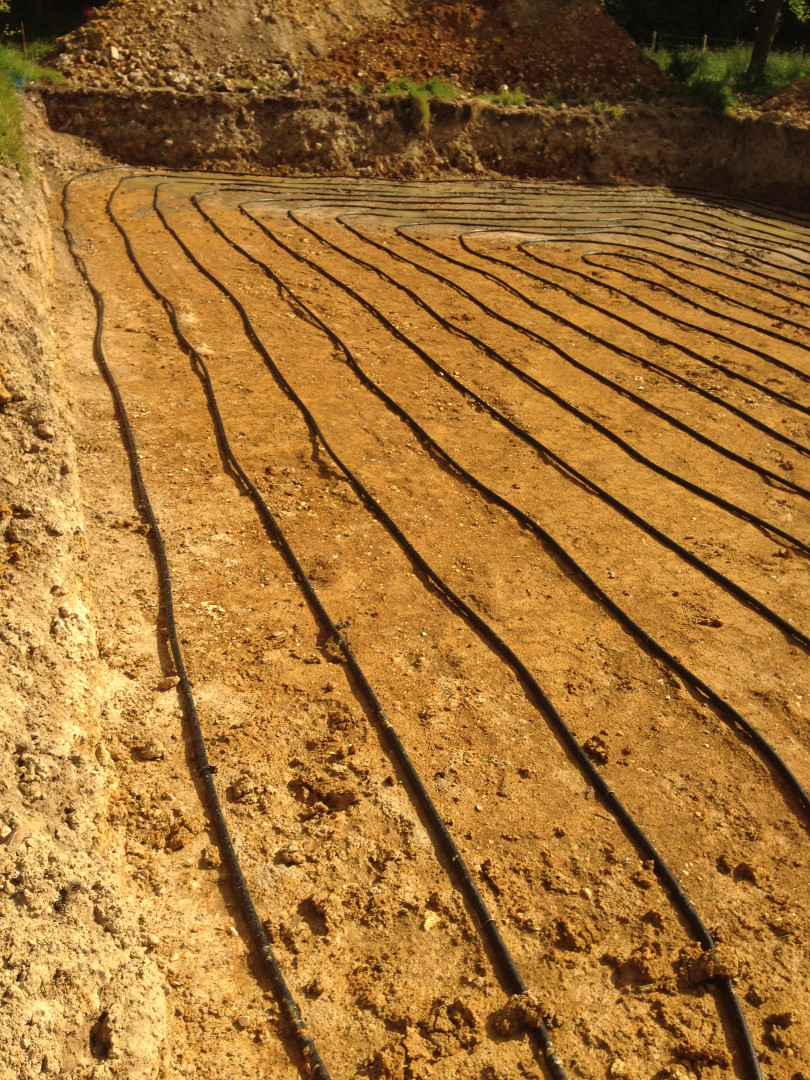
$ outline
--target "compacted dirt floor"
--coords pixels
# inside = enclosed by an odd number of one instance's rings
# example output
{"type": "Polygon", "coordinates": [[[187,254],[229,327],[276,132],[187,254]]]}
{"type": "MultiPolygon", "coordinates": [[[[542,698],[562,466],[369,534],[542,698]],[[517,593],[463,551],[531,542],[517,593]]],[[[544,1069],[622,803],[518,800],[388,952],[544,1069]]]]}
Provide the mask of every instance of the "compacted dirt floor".
{"type": "MultiPolygon", "coordinates": [[[[131,478],[135,454],[168,558],[177,634],[217,791],[253,901],[310,1035],[332,1077],[500,1079],[549,1076],[538,1020],[544,1022],[568,1077],[750,1077],[744,1038],[728,989],[732,985],[766,1078],[810,1079],[809,808],[797,785],[810,786],[807,584],[810,478],[810,224],[766,211],[655,190],[488,183],[408,184],[145,174],[112,169],[74,179],[67,192],[70,232],[104,308],[96,358],[92,298],[61,251],[63,345],[69,362],[93,607],[103,674],[101,763],[116,774],[107,828],[118,837],[149,963],[158,971],[167,1004],[160,1076],[300,1077],[301,1057],[254,952],[211,828],[185,698],[167,642],[173,630],[155,558],[157,540],[131,478]],[[453,840],[529,993],[524,999],[482,923],[348,653],[356,660],[453,840]],[[130,457],[100,358],[119,391],[136,448],[130,457]],[[693,906],[692,915],[664,880],[667,866],[693,906]],[[342,653],[314,599],[315,594],[347,646],[342,653]],[[599,791],[600,777],[627,811],[599,791]]],[[[91,1034],[97,1062],[110,1050],[103,1016],[91,1034]]]]}

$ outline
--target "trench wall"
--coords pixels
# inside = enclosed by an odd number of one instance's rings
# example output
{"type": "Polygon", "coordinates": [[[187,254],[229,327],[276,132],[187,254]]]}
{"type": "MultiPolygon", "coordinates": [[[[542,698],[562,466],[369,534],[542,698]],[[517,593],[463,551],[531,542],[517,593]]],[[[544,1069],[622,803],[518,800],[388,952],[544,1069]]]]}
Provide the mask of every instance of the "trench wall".
{"type": "Polygon", "coordinates": [[[567,109],[494,107],[482,102],[436,102],[427,131],[409,99],[372,96],[338,88],[273,93],[208,93],[201,96],[161,89],[140,92],[60,89],[42,92],[50,126],[90,140],[108,154],[128,164],[180,169],[349,174],[418,178],[447,174],[663,185],[713,191],[793,208],[810,206],[810,130],[792,127],[767,117],[711,115],[696,107],[633,104],[616,116],[584,107],[567,109]]]}

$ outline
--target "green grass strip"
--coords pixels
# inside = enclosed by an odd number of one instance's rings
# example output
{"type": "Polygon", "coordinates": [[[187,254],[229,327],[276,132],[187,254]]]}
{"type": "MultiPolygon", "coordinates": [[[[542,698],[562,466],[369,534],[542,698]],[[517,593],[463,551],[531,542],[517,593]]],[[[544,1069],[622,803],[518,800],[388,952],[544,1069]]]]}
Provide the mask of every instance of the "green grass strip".
{"type": "Polygon", "coordinates": [[[810,56],[799,52],[771,52],[763,75],[752,80],[747,73],[752,47],[742,45],[723,50],[680,49],[676,50],[661,49],[651,54],[661,69],[669,74],[686,89],[687,93],[711,109],[717,111],[737,108],[740,104],[737,94],[767,95],[810,75],[810,56]]]}
{"type": "Polygon", "coordinates": [[[22,134],[21,119],[20,89],[33,83],[50,84],[64,83],[66,79],[57,71],[42,67],[33,60],[25,58],[20,50],[8,45],[0,45],[0,163],[16,168],[23,179],[29,179],[31,174],[31,163],[22,134]]]}

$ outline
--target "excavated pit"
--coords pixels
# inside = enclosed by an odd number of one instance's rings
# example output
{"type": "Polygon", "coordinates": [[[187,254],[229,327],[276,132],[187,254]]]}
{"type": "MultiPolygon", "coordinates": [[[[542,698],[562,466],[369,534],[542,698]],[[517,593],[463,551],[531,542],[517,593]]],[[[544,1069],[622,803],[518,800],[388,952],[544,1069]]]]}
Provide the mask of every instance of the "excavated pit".
{"type": "Polygon", "coordinates": [[[786,208],[806,208],[810,133],[766,118],[710,117],[695,109],[632,104],[616,115],[587,108],[498,108],[475,99],[436,103],[427,128],[409,101],[331,87],[269,94],[68,89],[42,93],[56,149],[37,152],[52,167],[51,238],[43,201],[3,175],[3,273],[13,362],[4,365],[2,515],[6,756],[0,861],[4,892],[1,1080],[57,1075],[74,1080],[301,1077],[302,1065],[252,951],[206,817],[166,640],[152,547],[133,490],[118,419],[92,353],[96,313],[61,239],[57,181],[108,159],[176,177],[156,197],[186,243],[240,295],[262,335],[348,457],[387,498],[470,604],[501,624],[547,680],[588,754],[640,816],[709,920],[720,947],[702,955],[646,864],[543,726],[514,676],[430,589],[329,463],[263,366],[226,301],[186,258],[154,214],[156,175],[125,182],[115,206],[152,280],[175,299],[183,332],[210,364],[233,438],[377,683],[509,944],[540,998],[512,1004],[422,820],[347,677],[218,451],[199,379],[159,303],[137,276],[105,206],[124,170],[82,179],[71,210],[81,252],[107,301],[106,348],[127,400],[176,571],[183,643],[236,841],[280,961],[335,1075],[391,1080],[545,1078],[546,1070],[525,1032],[542,1012],[572,1076],[719,1080],[748,1076],[716,980],[733,974],[767,1080],[796,1080],[808,1074],[806,831],[794,799],[695,692],[641,649],[500,509],[468,491],[355,378],[301,305],[314,309],[421,424],[514,501],[555,527],[608,592],[757,721],[807,784],[806,658],[795,643],[598,502],[592,491],[519,444],[416,358],[415,342],[473,384],[509,420],[540,434],[701,557],[802,623],[806,554],[780,537],[697,500],[501,371],[459,329],[516,358],[638,448],[808,541],[806,506],[782,481],[807,484],[807,461],[783,439],[807,440],[807,422],[767,391],[804,389],[750,351],[768,349],[806,370],[806,225],[772,209],[731,207],[630,185],[706,189],[786,208]],[[552,282],[537,283],[505,230],[448,270],[460,253],[442,208],[481,202],[475,213],[512,215],[527,198],[545,199],[598,232],[600,218],[684,214],[667,238],[679,242],[708,215],[713,225],[693,243],[703,262],[679,300],[659,270],[630,291],[657,310],[618,324],[623,276],[612,262],[578,279],[594,242],[554,233],[551,216],[539,231],[552,282]],[[769,476],[757,479],[627,403],[629,389],[759,461],[769,476]],[[587,338],[598,331],[778,429],[779,441],[587,338]],[[240,217],[234,185],[252,181],[214,172],[250,173],[279,208],[252,208],[288,251],[240,217]],[[353,237],[322,204],[291,220],[285,210],[329,201],[387,211],[353,237]],[[194,191],[231,239],[271,262],[283,281],[272,285],[202,219],[187,196],[194,191]],[[413,234],[433,249],[418,254],[390,229],[423,200],[440,223],[413,234]],[[617,384],[607,391],[525,336],[541,331],[617,384]],[[757,376],[755,390],[684,360],[686,347],[757,376]],[[486,256],[516,260],[500,285],[481,276],[486,256]],[[722,234],[737,281],[728,285],[711,245],[722,234]],[[785,295],[763,293],[763,243],[785,295]],[[729,322],[756,300],[755,324],[729,339],[729,322]],[[513,180],[621,185],[621,191],[517,183],[513,180]],[[717,314],[695,314],[713,290],[729,288],[717,314]],[[454,288],[464,286],[497,312],[489,315],[454,288]],[[391,326],[343,290],[351,285],[391,326]],[[443,178],[441,186],[379,182],[443,178]]]}

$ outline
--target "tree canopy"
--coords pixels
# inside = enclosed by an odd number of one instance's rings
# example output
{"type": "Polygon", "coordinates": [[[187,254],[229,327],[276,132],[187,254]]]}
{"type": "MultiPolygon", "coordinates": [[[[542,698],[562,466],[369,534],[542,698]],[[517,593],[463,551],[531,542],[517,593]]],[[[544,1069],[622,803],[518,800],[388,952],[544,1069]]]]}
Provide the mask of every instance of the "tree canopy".
{"type": "MultiPolygon", "coordinates": [[[[62,35],[82,24],[87,0],[5,0],[9,12],[1,18],[0,23],[6,23],[15,36],[19,35],[21,24],[24,25],[26,37],[30,40],[37,38],[51,38],[62,35]]],[[[102,6],[97,0],[92,6],[102,6]]]]}
{"type": "MultiPolygon", "coordinates": [[[[701,0],[603,0],[604,8],[642,44],[648,44],[654,31],[661,36],[678,40],[693,39],[698,41],[705,33],[713,44],[732,43],[737,40],[754,42],[768,0],[715,0],[711,3],[701,0]]],[[[779,48],[790,49],[810,45],[810,24],[806,21],[810,8],[809,0],[785,0],[779,4],[782,15],[777,28],[775,43],[779,48]]]]}

